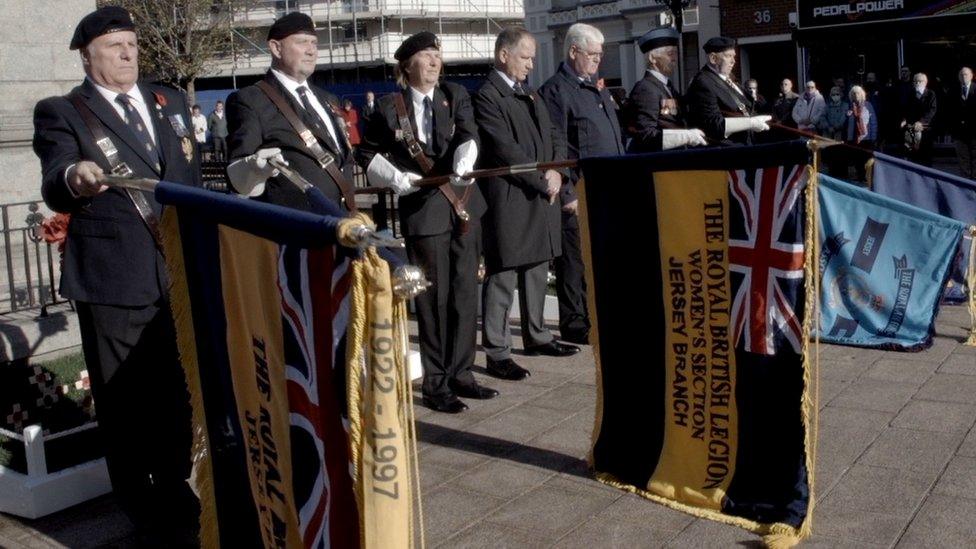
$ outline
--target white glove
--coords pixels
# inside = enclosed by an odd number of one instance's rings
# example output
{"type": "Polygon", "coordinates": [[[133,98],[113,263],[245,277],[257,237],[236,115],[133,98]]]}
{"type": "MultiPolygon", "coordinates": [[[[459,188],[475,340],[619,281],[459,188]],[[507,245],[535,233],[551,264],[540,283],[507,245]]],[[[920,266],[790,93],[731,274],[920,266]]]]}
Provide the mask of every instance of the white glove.
{"type": "Polygon", "coordinates": [[[227,166],[227,173],[228,179],[232,186],[239,194],[251,197],[260,196],[264,191],[267,179],[277,176],[279,171],[269,163],[270,158],[287,165],[288,164],[283,157],[279,148],[260,149],[255,153],[235,161],[227,166]]]}
{"type": "Polygon", "coordinates": [[[366,173],[367,179],[372,185],[386,188],[390,188],[398,195],[406,195],[419,189],[413,185],[413,182],[422,178],[420,175],[409,172],[403,172],[398,169],[381,154],[375,154],[367,167],[366,173]]]}
{"type": "Polygon", "coordinates": [[[474,170],[475,165],[478,155],[478,148],[477,143],[473,140],[468,140],[460,145],[455,151],[454,156],[453,167],[455,176],[452,176],[451,183],[455,185],[461,185],[463,186],[470,185],[475,181],[472,179],[463,179],[459,176],[466,174],[474,170]]]}
{"type": "Polygon", "coordinates": [[[745,117],[725,118],[725,137],[729,137],[732,134],[749,130],[760,132],[765,131],[770,129],[767,123],[772,117],[768,115],[759,115],[761,116],[745,117]]]}
{"type": "Polygon", "coordinates": [[[702,146],[707,145],[704,132],[699,129],[664,129],[662,132],[662,149],[667,150],[684,146],[702,146]]]}

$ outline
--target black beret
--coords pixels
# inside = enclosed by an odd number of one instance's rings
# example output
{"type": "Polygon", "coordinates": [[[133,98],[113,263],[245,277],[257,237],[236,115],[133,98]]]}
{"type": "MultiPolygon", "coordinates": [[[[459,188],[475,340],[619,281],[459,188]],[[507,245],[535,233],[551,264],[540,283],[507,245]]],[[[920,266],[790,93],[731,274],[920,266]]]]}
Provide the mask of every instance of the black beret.
{"type": "Polygon", "coordinates": [[[315,29],[313,21],[308,15],[298,12],[291,12],[276,20],[269,29],[267,40],[282,40],[293,34],[303,33],[315,35],[315,29]]]}
{"type": "Polygon", "coordinates": [[[735,39],[724,37],[712,37],[704,44],[703,49],[706,53],[716,53],[735,48],[736,44],[735,39]]]}
{"type": "Polygon", "coordinates": [[[637,43],[642,53],[646,53],[651,50],[659,47],[670,46],[677,46],[679,41],[680,35],[673,27],[664,27],[651,30],[637,39],[637,43]]]}
{"type": "Polygon", "coordinates": [[[397,61],[403,61],[408,59],[416,53],[425,49],[432,48],[440,49],[440,42],[436,35],[428,31],[422,31],[411,36],[405,40],[396,50],[394,57],[397,61]]]}
{"type": "Polygon", "coordinates": [[[69,48],[75,50],[83,48],[96,38],[102,35],[120,31],[134,31],[135,27],[129,14],[125,9],[117,6],[105,6],[87,15],[78,23],[71,40],[69,48]]]}

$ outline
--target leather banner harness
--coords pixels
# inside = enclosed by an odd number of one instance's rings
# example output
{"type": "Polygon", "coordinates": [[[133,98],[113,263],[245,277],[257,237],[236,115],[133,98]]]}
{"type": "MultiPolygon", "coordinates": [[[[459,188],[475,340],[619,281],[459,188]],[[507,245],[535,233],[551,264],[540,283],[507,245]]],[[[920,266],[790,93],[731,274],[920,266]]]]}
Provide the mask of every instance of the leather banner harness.
{"type": "MultiPolygon", "coordinates": [[[[95,139],[97,145],[104,155],[109,165],[112,174],[121,177],[130,177],[134,175],[130,167],[120,159],[118,149],[107,135],[102,124],[84,101],[80,94],[73,93],[68,95],[69,100],[78,112],[95,139]]],[[[158,218],[153,211],[146,197],[141,191],[129,188],[125,188],[124,190],[148,228],[158,249],[162,252],[158,218]]]]}
{"type": "MultiPolygon", "coordinates": [[[[429,175],[433,168],[433,164],[428,156],[424,154],[423,149],[417,140],[410,123],[409,116],[402,95],[394,92],[394,103],[400,130],[409,152],[420,168],[424,175],[429,175]]],[[[466,210],[466,205],[470,197],[473,185],[468,185],[462,197],[458,197],[450,183],[445,183],[437,187],[451,205],[460,221],[460,228],[461,234],[467,234],[470,216],[466,210]]]]}
{"type": "Polygon", "coordinates": [[[325,151],[313,133],[300,119],[297,113],[279,92],[271,84],[262,80],[256,84],[271,100],[286,119],[322,168],[334,181],[341,192],[347,208],[351,211],[356,212],[357,208],[352,184],[346,178],[339,168],[333,155],[325,151]]]}

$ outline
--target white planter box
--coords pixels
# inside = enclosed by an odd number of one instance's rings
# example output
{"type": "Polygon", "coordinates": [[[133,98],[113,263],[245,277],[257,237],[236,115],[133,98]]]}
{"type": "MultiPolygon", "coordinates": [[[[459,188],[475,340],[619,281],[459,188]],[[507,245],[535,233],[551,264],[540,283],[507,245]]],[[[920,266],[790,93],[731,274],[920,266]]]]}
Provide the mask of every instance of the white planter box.
{"type": "Polygon", "coordinates": [[[111,486],[105,461],[101,459],[80,464],[54,473],[47,473],[43,432],[39,425],[32,425],[24,429],[22,437],[25,447],[28,471],[26,475],[0,466],[0,512],[7,513],[31,519],[39,518],[110,492],[111,486]]]}

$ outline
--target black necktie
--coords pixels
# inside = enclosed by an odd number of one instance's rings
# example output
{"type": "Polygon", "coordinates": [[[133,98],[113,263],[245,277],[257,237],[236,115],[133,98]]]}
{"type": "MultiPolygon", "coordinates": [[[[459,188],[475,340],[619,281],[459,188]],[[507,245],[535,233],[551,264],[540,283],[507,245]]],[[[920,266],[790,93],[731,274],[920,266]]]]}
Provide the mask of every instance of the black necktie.
{"type": "Polygon", "coordinates": [[[673,98],[676,94],[671,81],[670,79],[667,79],[665,85],[669,95],[669,98],[673,98]]]}
{"type": "Polygon", "coordinates": [[[525,91],[523,87],[520,82],[515,82],[513,86],[513,89],[516,95],[525,95],[525,91]]]}
{"type": "Polygon", "coordinates": [[[150,158],[155,160],[156,164],[156,170],[160,171],[159,158],[160,160],[159,152],[140,115],[131,103],[129,96],[125,94],[118,94],[115,99],[123,108],[124,115],[124,120],[139,142],[144,147],[150,158]]]}
{"type": "Polygon", "coordinates": [[[304,108],[309,118],[314,123],[315,127],[321,129],[328,138],[330,146],[336,151],[343,152],[337,141],[337,136],[333,137],[326,124],[319,115],[312,105],[308,96],[308,88],[304,86],[299,86],[297,90],[304,108]]]}
{"type": "Polygon", "coordinates": [[[425,148],[428,150],[424,152],[433,157],[433,140],[433,119],[432,102],[430,98],[425,96],[423,102],[423,129],[426,139],[425,148]]]}
{"type": "Polygon", "coordinates": [[[965,101],[968,97],[969,86],[963,84],[962,89],[962,97],[965,101]]]}

